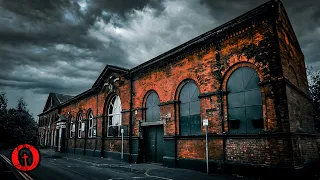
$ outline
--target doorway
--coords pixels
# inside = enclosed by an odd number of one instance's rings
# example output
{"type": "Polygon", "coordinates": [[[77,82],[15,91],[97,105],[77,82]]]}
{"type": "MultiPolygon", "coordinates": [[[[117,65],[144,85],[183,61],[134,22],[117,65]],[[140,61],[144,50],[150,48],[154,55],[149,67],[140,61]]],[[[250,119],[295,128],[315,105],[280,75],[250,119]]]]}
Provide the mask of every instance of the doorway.
{"type": "Polygon", "coordinates": [[[162,124],[161,126],[150,126],[144,127],[143,131],[144,141],[144,150],[145,162],[163,163],[163,151],[164,139],[163,141],[164,131],[162,124]]]}

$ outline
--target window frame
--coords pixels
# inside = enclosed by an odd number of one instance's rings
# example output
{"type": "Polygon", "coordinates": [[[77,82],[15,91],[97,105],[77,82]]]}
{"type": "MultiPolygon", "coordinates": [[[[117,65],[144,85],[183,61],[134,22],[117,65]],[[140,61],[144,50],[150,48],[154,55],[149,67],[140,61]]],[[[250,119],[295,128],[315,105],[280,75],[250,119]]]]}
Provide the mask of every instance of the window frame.
{"type": "Polygon", "coordinates": [[[93,125],[94,117],[93,112],[91,109],[88,114],[88,129],[87,136],[90,138],[94,137],[93,136],[93,125]]]}
{"type": "Polygon", "coordinates": [[[82,129],[82,120],[83,122],[82,114],[79,114],[78,117],[77,128],[78,126],[77,131],[77,136],[78,138],[82,138],[81,134],[82,135],[81,131],[82,133],[82,131],[81,127],[82,129]]]}
{"type": "Polygon", "coordinates": [[[107,106],[107,137],[119,137],[121,135],[120,130],[122,123],[122,105],[121,101],[120,96],[116,94],[111,97],[109,102],[107,106]],[[118,127],[118,132],[117,136],[109,136],[109,128],[111,127],[118,127]],[[119,117],[119,124],[117,125],[113,125],[113,122],[110,126],[110,120],[113,120],[114,115],[115,116],[118,115],[119,117]],[[114,113],[114,106],[115,105],[117,100],[118,100],[118,111],[115,111],[118,113],[114,113]],[[112,113],[110,113],[111,107],[112,105],[112,113]]]}
{"type": "MultiPolygon", "coordinates": [[[[227,118],[228,128],[228,134],[255,134],[263,132],[264,128],[263,111],[264,113],[263,104],[263,95],[261,87],[259,85],[260,79],[258,72],[254,68],[246,66],[242,66],[232,71],[226,82],[226,88],[227,92],[226,99],[227,118]],[[229,81],[232,82],[231,77],[232,79],[235,72],[241,73],[241,77],[243,89],[234,91],[235,92],[230,92],[229,87],[229,81]],[[247,98],[245,97],[251,97],[245,95],[250,92],[255,92],[253,91],[259,92],[259,102],[261,103],[255,104],[246,104],[247,98]],[[230,99],[231,95],[236,96],[242,97],[243,104],[239,105],[234,105],[230,108],[230,99]],[[239,109],[243,109],[242,111],[238,111],[243,115],[242,119],[235,119],[231,117],[230,109],[234,110],[239,109]],[[255,86],[248,89],[246,89],[254,75],[259,81],[255,86]],[[259,112],[255,111],[254,110],[255,114],[250,113],[247,116],[248,109],[253,107],[259,107],[259,112]],[[246,68],[251,69],[249,70],[253,72],[251,77],[244,76],[244,72],[243,72],[246,68]],[[254,127],[254,123],[259,122],[256,120],[260,120],[262,124],[262,127],[254,127]],[[260,114],[260,118],[252,118],[251,121],[248,119],[250,116],[257,116],[257,114],[260,114]],[[245,88],[243,82],[247,82],[247,83],[245,88]],[[234,128],[232,128],[233,125],[237,126],[234,128]],[[242,130],[236,130],[240,128],[242,130]],[[239,71],[242,70],[242,72],[239,71]]],[[[234,75],[235,79],[240,77],[235,77],[234,75]]]]}
{"type": "MultiPolygon", "coordinates": [[[[147,98],[145,100],[145,120],[143,121],[148,122],[154,122],[161,121],[160,118],[161,117],[159,103],[160,105],[160,98],[157,92],[156,91],[152,91],[147,94],[147,98]],[[159,119],[149,119],[148,116],[148,112],[150,109],[151,108],[155,108],[153,107],[158,107],[158,112],[156,113],[159,113],[159,119]],[[148,102],[149,98],[150,98],[154,95],[156,96],[158,100],[158,104],[153,106],[148,106],[148,102]]],[[[154,102],[153,99],[152,102],[154,102]]],[[[152,114],[153,116],[153,111],[152,114]]]]}
{"type": "MultiPolygon", "coordinates": [[[[182,84],[180,89],[179,90],[178,101],[179,99],[179,135],[182,136],[195,136],[200,135],[202,134],[201,117],[201,105],[199,96],[200,94],[200,90],[198,86],[195,81],[191,80],[187,80],[182,84]],[[182,93],[185,87],[186,89],[188,84],[192,84],[196,87],[195,91],[196,89],[198,92],[197,101],[193,101],[191,100],[193,96],[193,95],[187,98],[190,98],[188,102],[181,102],[182,94],[182,93]],[[190,112],[190,108],[189,109],[189,113],[187,116],[183,116],[182,113],[182,104],[186,104],[188,103],[190,107],[190,105],[193,102],[198,102],[199,104],[199,110],[197,114],[191,114],[190,112]],[[184,131],[182,131],[183,127],[182,129],[183,126],[181,126],[183,123],[181,123],[183,118],[184,118],[186,117],[188,118],[188,122],[187,123],[189,128],[189,129],[187,134],[183,134],[184,131]],[[191,118],[197,117],[198,119],[198,123],[196,123],[198,127],[197,130],[192,130],[191,125],[193,124],[191,118]]],[[[193,93],[195,93],[194,91],[193,93]]]]}

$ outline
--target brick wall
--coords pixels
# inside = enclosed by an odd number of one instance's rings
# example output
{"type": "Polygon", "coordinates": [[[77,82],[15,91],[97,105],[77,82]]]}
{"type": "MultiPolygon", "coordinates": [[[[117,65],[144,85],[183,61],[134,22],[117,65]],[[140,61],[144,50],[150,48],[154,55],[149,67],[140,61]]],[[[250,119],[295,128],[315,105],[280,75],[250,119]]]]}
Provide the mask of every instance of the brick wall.
{"type": "MultiPolygon", "coordinates": [[[[206,156],[206,151],[205,153],[206,148],[205,139],[183,139],[178,141],[178,158],[191,159],[205,160],[206,156]]],[[[209,150],[208,148],[209,161],[220,162],[224,161],[223,160],[223,152],[222,139],[220,138],[211,138],[208,140],[208,144],[209,150]]]]}
{"type": "MultiPolygon", "coordinates": [[[[205,160],[205,142],[204,138],[205,130],[202,126],[202,132],[200,136],[186,137],[180,136],[179,129],[179,93],[184,84],[188,81],[192,81],[198,86],[200,93],[200,111],[201,119],[209,119],[208,134],[219,134],[209,138],[209,159],[213,161],[222,161],[224,157],[223,142],[221,138],[222,134],[228,134],[228,122],[227,85],[228,80],[234,71],[241,67],[250,67],[256,71],[260,79],[260,85],[262,96],[262,102],[264,129],[265,135],[257,136],[244,135],[228,137],[225,147],[227,161],[254,164],[262,164],[288,166],[298,165],[316,156],[316,141],[309,138],[292,138],[285,133],[301,130],[310,133],[315,131],[310,117],[312,117],[308,100],[303,94],[308,94],[303,55],[299,50],[297,42],[283,12],[279,10],[280,15],[275,25],[273,21],[273,17],[261,16],[249,19],[218,35],[212,39],[208,39],[204,42],[187,48],[179,54],[169,56],[161,61],[133,72],[132,90],[133,104],[133,109],[130,109],[131,83],[128,77],[120,76],[119,81],[115,82],[115,92],[110,92],[106,90],[102,90],[63,108],[62,114],[69,112],[75,118],[80,110],[85,116],[88,110],[92,109],[97,120],[97,146],[99,150],[103,146],[106,151],[121,152],[121,140],[117,137],[107,137],[102,141],[100,137],[106,133],[107,124],[103,127],[105,108],[113,94],[119,95],[122,103],[122,124],[129,125],[130,121],[130,113],[132,113],[132,136],[139,136],[139,121],[145,120],[145,102],[149,92],[154,91],[158,94],[160,101],[160,114],[164,124],[164,137],[176,136],[177,140],[177,156],[181,159],[190,159],[205,160]],[[274,132],[286,134],[277,136],[266,135],[274,132]],[[275,33],[274,24],[277,28],[275,33]]],[[[76,141],[76,147],[83,148],[85,140],[81,139],[76,141]]],[[[117,73],[110,71],[105,74],[106,80],[110,75],[118,77],[117,73]]],[[[125,152],[129,152],[128,138],[125,138],[125,152]]],[[[92,148],[95,143],[89,142],[88,147],[92,148]]],[[[74,145],[71,140],[69,147],[74,145]]]]}
{"type": "Polygon", "coordinates": [[[312,105],[308,99],[307,97],[301,95],[301,93],[291,86],[286,86],[287,91],[289,115],[290,121],[290,131],[293,132],[300,132],[315,133],[314,122],[313,116],[309,116],[312,115],[313,111],[313,109],[312,105]]]}
{"type": "Polygon", "coordinates": [[[315,132],[314,127],[314,123],[312,113],[312,107],[311,103],[308,99],[309,95],[307,78],[304,57],[291,25],[289,21],[286,17],[285,11],[281,7],[279,10],[279,16],[276,22],[277,30],[277,34],[279,38],[279,44],[281,61],[283,72],[283,76],[290,82],[286,82],[292,85],[290,86],[286,85],[286,94],[288,101],[288,107],[290,123],[290,131],[295,132],[299,131],[313,133],[315,132]]]}
{"type": "Polygon", "coordinates": [[[279,138],[273,137],[267,138],[255,138],[245,139],[247,138],[239,139],[231,139],[233,138],[227,140],[226,149],[226,157],[227,161],[232,162],[243,163],[256,164],[279,165],[285,166],[289,166],[293,164],[292,156],[291,151],[292,153],[290,138],[278,137],[279,138]]]}
{"type": "Polygon", "coordinates": [[[292,137],[295,164],[298,166],[304,165],[303,164],[316,159],[319,158],[319,154],[317,141],[317,137],[301,135],[299,135],[292,137]]]}

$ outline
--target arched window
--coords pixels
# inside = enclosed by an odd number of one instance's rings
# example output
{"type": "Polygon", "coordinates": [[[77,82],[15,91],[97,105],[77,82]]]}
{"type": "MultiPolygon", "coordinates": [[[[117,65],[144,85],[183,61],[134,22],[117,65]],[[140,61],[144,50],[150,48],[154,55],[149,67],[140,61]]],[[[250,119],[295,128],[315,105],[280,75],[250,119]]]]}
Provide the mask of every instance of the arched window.
{"type": "Polygon", "coordinates": [[[82,114],[79,114],[78,117],[78,138],[81,138],[82,136],[82,131],[83,129],[82,124],[83,126],[82,121],[82,114]]]}
{"type": "Polygon", "coordinates": [[[120,136],[120,129],[122,117],[121,110],[122,112],[120,97],[117,95],[116,95],[112,97],[107,109],[108,117],[108,136],[120,136]]]}
{"type": "Polygon", "coordinates": [[[73,138],[74,136],[75,126],[72,120],[72,116],[69,116],[68,121],[69,138],[73,138]]]}
{"type": "Polygon", "coordinates": [[[241,67],[232,73],[227,83],[227,89],[228,93],[227,98],[228,113],[229,125],[229,132],[238,134],[239,133],[254,133],[261,132],[263,128],[262,105],[262,100],[261,91],[258,83],[260,80],[258,75],[254,69],[247,67],[241,67]]]}
{"type": "Polygon", "coordinates": [[[149,122],[159,121],[160,119],[160,111],[159,102],[160,104],[159,96],[154,92],[153,92],[149,94],[147,99],[146,102],[146,121],[149,122]]]}
{"type": "Polygon", "coordinates": [[[93,113],[91,109],[90,112],[88,114],[88,128],[87,133],[88,131],[88,137],[93,137],[93,116],[94,118],[93,113]]]}
{"type": "Polygon", "coordinates": [[[180,135],[186,136],[189,135],[197,135],[201,134],[200,106],[199,91],[199,90],[196,84],[192,82],[187,82],[182,88],[180,92],[179,98],[180,102],[180,135]]]}

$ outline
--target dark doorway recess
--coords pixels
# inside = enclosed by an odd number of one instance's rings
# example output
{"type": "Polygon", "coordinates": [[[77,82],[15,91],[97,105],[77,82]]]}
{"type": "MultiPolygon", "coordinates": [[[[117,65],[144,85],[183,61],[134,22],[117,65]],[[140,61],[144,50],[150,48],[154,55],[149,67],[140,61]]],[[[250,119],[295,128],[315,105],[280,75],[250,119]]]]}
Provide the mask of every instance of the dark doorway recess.
{"type": "Polygon", "coordinates": [[[144,127],[144,148],[145,162],[151,162],[158,163],[162,163],[163,159],[163,150],[164,140],[163,142],[164,130],[162,125],[160,126],[152,126],[144,127]]]}

